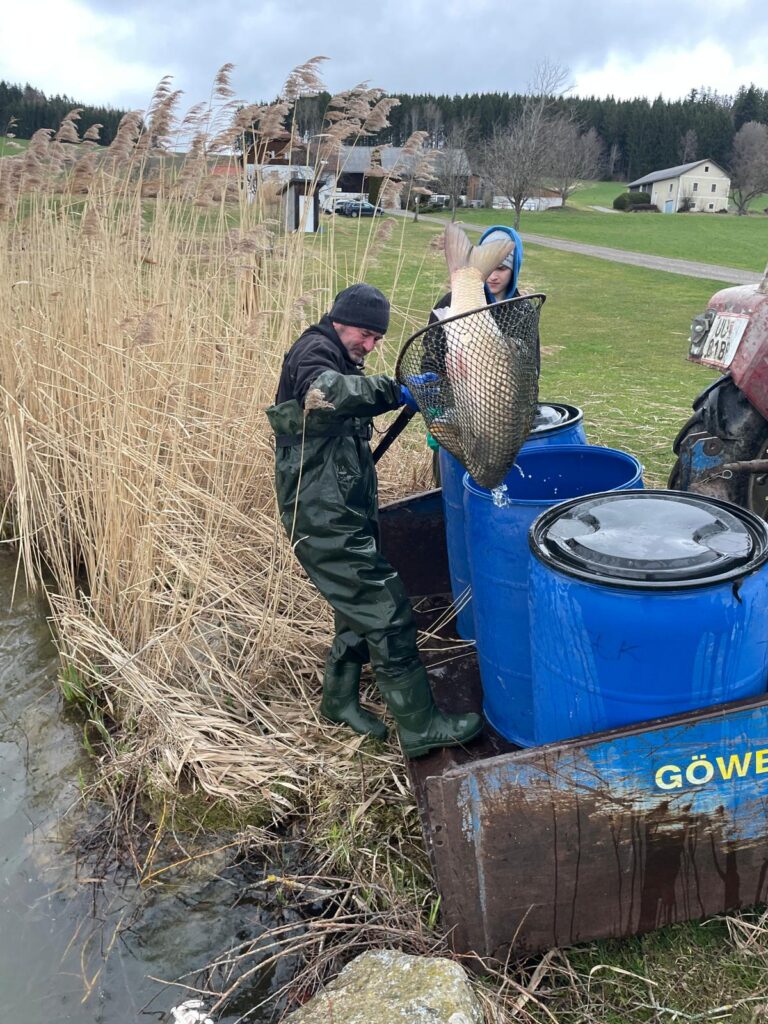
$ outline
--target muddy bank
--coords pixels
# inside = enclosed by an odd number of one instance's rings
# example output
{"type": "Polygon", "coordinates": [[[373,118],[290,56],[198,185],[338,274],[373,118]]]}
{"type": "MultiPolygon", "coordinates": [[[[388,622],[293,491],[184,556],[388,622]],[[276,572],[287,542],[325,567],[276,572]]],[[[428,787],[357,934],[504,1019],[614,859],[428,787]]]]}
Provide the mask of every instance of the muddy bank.
{"type": "MultiPolygon", "coordinates": [[[[231,850],[201,858],[142,891],[136,886],[135,873],[120,869],[97,848],[100,825],[108,811],[92,801],[86,812],[80,797],[81,785],[89,776],[89,765],[81,744],[83,722],[63,706],[55,683],[59,666],[46,619],[45,604],[27,595],[20,581],[13,601],[16,565],[9,552],[0,556],[0,984],[4,1019],[29,1024],[96,1024],[103,1021],[166,1020],[169,1010],[194,994],[162,982],[181,979],[186,986],[225,989],[234,981],[241,966],[227,963],[211,978],[204,969],[216,955],[238,943],[257,941],[264,929],[288,920],[288,913],[262,883],[265,867],[236,857],[231,850]]],[[[291,966],[287,961],[257,985],[246,986],[224,1014],[213,1017],[222,1024],[236,1021],[288,979],[291,966]]],[[[245,1019],[256,1022],[270,1020],[269,1011],[249,1013],[245,1019]]],[[[247,966],[252,967],[259,957],[250,956],[247,966]]]]}

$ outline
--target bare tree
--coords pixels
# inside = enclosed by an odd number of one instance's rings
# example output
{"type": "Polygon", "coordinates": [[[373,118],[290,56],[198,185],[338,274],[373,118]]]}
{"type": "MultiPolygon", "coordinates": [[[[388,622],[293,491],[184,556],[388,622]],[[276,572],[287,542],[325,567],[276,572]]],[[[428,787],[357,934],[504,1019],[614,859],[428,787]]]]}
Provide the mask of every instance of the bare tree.
{"type": "Polygon", "coordinates": [[[520,115],[505,128],[498,128],[483,149],[480,162],[483,175],[491,182],[495,190],[509,200],[515,211],[515,227],[519,229],[522,207],[540,185],[544,175],[547,139],[547,129],[554,98],[562,93],[568,72],[559,65],[546,62],[538,67],[533,81],[529,87],[531,93],[525,97],[520,115]]]}
{"type": "Polygon", "coordinates": [[[752,121],[744,124],[734,137],[730,170],[731,178],[731,196],[737,207],[737,214],[742,215],[748,214],[748,205],[751,200],[763,192],[768,192],[768,126],[759,122],[752,121]]]}
{"type": "Polygon", "coordinates": [[[611,145],[609,151],[607,165],[607,174],[609,179],[613,180],[616,170],[616,165],[621,161],[621,149],[618,142],[614,141],[611,145]]]}
{"type": "Polygon", "coordinates": [[[440,144],[443,132],[443,117],[441,109],[434,101],[428,101],[423,108],[423,122],[422,126],[427,132],[432,146],[436,147],[440,144]]]}
{"type": "Polygon", "coordinates": [[[580,185],[583,180],[598,178],[602,162],[602,143],[594,127],[583,133],[578,123],[568,113],[549,118],[545,130],[545,153],[544,180],[550,189],[560,196],[564,208],[568,198],[580,185]]]}
{"type": "Polygon", "coordinates": [[[678,152],[680,163],[683,164],[693,161],[697,158],[698,146],[698,138],[695,129],[688,129],[680,138],[678,152]]]}
{"type": "Polygon", "coordinates": [[[404,145],[397,161],[384,182],[381,191],[383,205],[388,205],[392,193],[396,192],[399,199],[404,199],[406,207],[413,201],[414,211],[414,221],[418,220],[421,199],[432,194],[432,189],[428,186],[435,181],[436,176],[434,166],[436,151],[425,147],[429,134],[423,129],[411,133],[404,145]],[[398,180],[397,185],[393,188],[394,179],[398,180]]]}
{"type": "Polygon", "coordinates": [[[452,214],[451,221],[455,220],[459,199],[466,191],[468,178],[471,173],[471,166],[468,154],[473,146],[476,130],[473,122],[469,119],[465,119],[452,125],[446,137],[446,146],[438,151],[435,158],[435,172],[440,188],[444,194],[449,196],[452,214]]]}

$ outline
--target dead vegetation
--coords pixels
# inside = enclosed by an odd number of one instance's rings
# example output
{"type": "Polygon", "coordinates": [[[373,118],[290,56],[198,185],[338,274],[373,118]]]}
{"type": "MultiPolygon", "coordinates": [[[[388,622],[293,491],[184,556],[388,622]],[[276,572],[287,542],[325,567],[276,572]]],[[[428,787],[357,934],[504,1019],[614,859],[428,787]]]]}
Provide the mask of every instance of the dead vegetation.
{"type": "MultiPolygon", "coordinates": [[[[99,745],[99,783],[116,820],[131,826],[148,794],[161,811],[143,844],[129,847],[142,884],[161,884],[167,872],[184,870],[190,856],[167,857],[160,843],[174,828],[173,802],[180,792],[256,812],[262,827],[246,829],[234,843],[261,852],[284,836],[301,845],[312,874],[268,876],[261,884],[294,906],[300,918],[217,956],[200,991],[220,1008],[253,976],[288,955],[299,967],[282,995],[299,1002],[355,953],[391,944],[408,952],[447,953],[415,808],[397,746],[376,745],[318,720],[319,670],[330,632],[329,610],[299,571],[275,516],[272,448],[263,409],[272,402],[283,352],[300,331],[328,306],[336,289],[356,279],[397,240],[393,221],[375,226],[354,267],[339,261],[332,229],[310,247],[302,234],[282,232],[276,184],[263,181],[250,198],[242,167],[226,153],[252,122],[257,146],[286,135],[291,102],[318,84],[318,58],[293,72],[276,104],[244,107],[234,102],[227,65],[217,76],[213,102],[178,115],[179,96],[165,79],[148,112],[127,115],[113,144],[105,150],[78,136],[75,111],[57,131],[39,131],[23,155],[0,160],[0,381],[2,400],[0,471],[6,538],[17,546],[26,579],[46,590],[63,665],[62,689],[85,708],[99,745]]],[[[485,965],[484,997],[489,1021],[724,1019],[722,1006],[691,1017],[653,1001],[641,970],[575,966],[563,952],[529,965],[485,965]],[[618,1016],[611,1011],[607,978],[630,992],[618,1016]]],[[[384,127],[388,107],[380,91],[359,87],[333,97],[325,146],[331,155],[343,142],[384,127]]],[[[421,445],[385,464],[381,493],[394,498],[426,484],[431,456],[421,445]]],[[[765,920],[728,919],[734,959],[765,969],[765,920]]],[[[767,999],[742,1000],[732,1019],[761,1021],[767,999]]],[[[402,182],[386,181],[381,196],[401,191],[402,182]]]]}

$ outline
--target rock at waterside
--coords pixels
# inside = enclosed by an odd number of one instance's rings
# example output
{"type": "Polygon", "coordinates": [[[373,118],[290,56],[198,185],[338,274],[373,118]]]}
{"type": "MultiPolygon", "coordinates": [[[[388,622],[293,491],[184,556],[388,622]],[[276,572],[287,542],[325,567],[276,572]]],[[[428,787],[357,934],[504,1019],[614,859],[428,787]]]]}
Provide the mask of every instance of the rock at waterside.
{"type": "Polygon", "coordinates": [[[483,1024],[483,1014],[479,1003],[471,989],[465,972],[461,966],[447,959],[412,956],[388,949],[363,953],[348,964],[334,980],[302,1007],[283,1018],[283,1024],[374,1024],[483,1024]]]}

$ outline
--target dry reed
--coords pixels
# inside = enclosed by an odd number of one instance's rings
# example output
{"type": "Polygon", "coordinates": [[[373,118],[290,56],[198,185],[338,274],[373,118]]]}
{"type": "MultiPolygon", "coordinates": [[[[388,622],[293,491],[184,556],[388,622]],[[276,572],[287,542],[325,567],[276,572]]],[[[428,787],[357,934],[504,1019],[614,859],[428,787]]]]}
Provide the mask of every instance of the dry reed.
{"type": "MultiPolygon", "coordinates": [[[[98,692],[115,730],[103,767],[171,794],[182,783],[235,803],[265,803],[275,821],[318,803],[331,775],[341,781],[359,774],[361,740],[342,730],[325,728],[317,718],[319,670],[331,627],[327,606],[301,574],[276,520],[273,491],[273,450],[264,411],[273,399],[283,351],[328,303],[339,283],[332,234],[310,246],[302,232],[282,234],[274,186],[259,181],[253,198],[238,162],[210,154],[242,132],[246,123],[230,86],[230,64],[216,76],[210,102],[178,115],[179,93],[163,78],[146,114],[126,114],[111,147],[95,149],[77,135],[78,110],[68,114],[58,131],[39,131],[23,156],[0,160],[0,253],[2,425],[0,468],[7,524],[30,580],[47,586],[61,658],[98,692]],[[180,133],[187,139],[184,158],[169,151],[180,133]]],[[[241,143],[265,147],[277,136],[291,137],[285,123],[296,98],[320,88],[317,57],[290,74],[285,95],[268,107],[245,107],[257,126],[241,143]]],[[[381,91],[359,87],[334,100],[327,131],[338,142],[386,120],[381,91]]],[[[388,243],[392,228],[386,222],[362,252],[353,277],[388,243]]],[[[422,456],[398,461],[398,480],[412,484],[426,466],[422,456]]],[[[371,772],[400,773],[395,748],[371,758],[371,772]]]]}
{"type": "MultiPolygon", "coordinates": [[[[309,245],[302,233],[281,234],[276,185],[259,180],[253,203],[233,160],[219,159],[232,176],[215,175],[211,156],[237,139],[263,153],[273,139],[292,137],[285,123],[295,98],[318,87],[318,57],[291,73],[285,95],[269,106],[235,104],[227,64],[219,71],[210,101],[177,116],[178,96],[163,79],[147,115],[128,113],[110,147],[94,149],[92,132],[78,140],[75,110],[58,130],[39,130],[22,155],[0,159],[0,386],[2,390],[0,473],[7,536],[16,543],[30,583],[46,588],[61,658],[96,697],[110,729],[100,768],[117,815],[131,816],[142,791],[172,796],[181,788],[265,809],[264,821],[295,822],[316,869],[311,877],[264,880],[294,898],[304,921],[216,958],[205,993],[223,1001],[254,972],[288,953],[305,963],[285,995],[300,1001],[350,956],[371,946],[394,945],[409,952],[448,952],[431,927],[438,917],[414,804],[396,747],[377,746],[318,720],[319,669],[331,628],[327,607],[299,571],[276,520],[272,482],[273,452],[263,410],[272,401],[282,354],[308,321],[326,308],[337,286],[361,277],[386,247],[399,245],[388,220],[365,238],[347,278],[337,272],[333,231],[309,245]],[[178,135],[186,140],[183,160],[168,150],[178,135]]],[[[598,967],[579,973],[565,954],[557,952],[530,966],[485,964],[487,1020],[613,1020],[609,985],[597,986],[598,967]]],[[[342,142],[383,127],[392,104],[377,90],[358,86],[334,97],[316,155],[336,154],[342,142]]],[[[426,483],[430,453],[407,451],[387,464],[381,493],[392,498],[426,483]]],[[[728,919],[734,961],[756,959],[765,971],[765,916],[728,919]]],[[[622,1020],[685,1019],[652,993],[653,982],[634,974],[631,1001],[622,998],[622,1020]]],[[[162,821],[146,858],[135,857],[136,871],[148,885],[173,865],[155,865],[162,821]]],[[[418,132],[405,149],[420,174],[430,174],[418,132]]],[[[383,178],[382,202],[406,189],[396,171],[383,178]]],[[[396,269],[391,287],[397,315],[408,321],[407,304],[398,296],[396,269]]],[[[242,838],[260,848],[270,837],[261,830],[242,838]]],[[[689,1019],[719,1019],[720,1005],[689,1019]]],[[[754,1000],[756,1010],[768,1004],[763,991],[754,1000]]]]}
{"type": "MultiPolygon", "coordinates": [[[[110,147],[77,134],[78,111],[70,112],[59,129],[38,131],[22,156],[0,159],[0,381],[2,400],[0,471],[6,538],[15,544],[29,584],[45,589],[68,684],[86,699],[102,742],[98,776],[115,819],[130,825],[147,793],[164,807],[181,791],[256,810],[265,826],[297,821],[320,872],[337,872],[343,896],[338,931],[318,932],[303,952],[326,950],[312,976],[318,978],[362,943],[398,941],[410,948],[423,947],[422,904],[432,894],[418,821],[397,745],[371,744],[347,730],[322,723],[317,712],[322,661],[331,634],[330,610],[301,572],[277,520],[273,484],[273,447],[264,410],[273,400],[283,354],[305,326],[327,308],[337,288],[360,278],[385,249],[400,251],[393,220],[357,230],[353,259],[338,260],[333,229],[313,238],[281,230],[279,183],[262,176],[249,186],[241,164],[225,153],[235,142],[262,154],[278,138],[295,146],[287,122],[296,98],[320,88],[317,57],[290,74],[284,95],[268,106],[236,104],[227,64],[217,74],[209,102],[178,113],[180,94],[163,78],[146,114],[134,110],[125,116],[110,147]]],[[[394,100],[360,85],[333,99],[322,136],[293,157],[304,161],[383,127],[394,100]]],[[[422,447],[388,463],[381,492],[392,497],[426,485],[430,453],[422,447]]],[[[147,885],[157,876],[164,812],[145,858],[140,838],[124,847],[147,885]]],[[[420,327],[397,294],[397,268],[390,288],[400,320],[420,327]]],[[[242,841],[260,849],[277,834],[260,829],[242,841]]]]}

